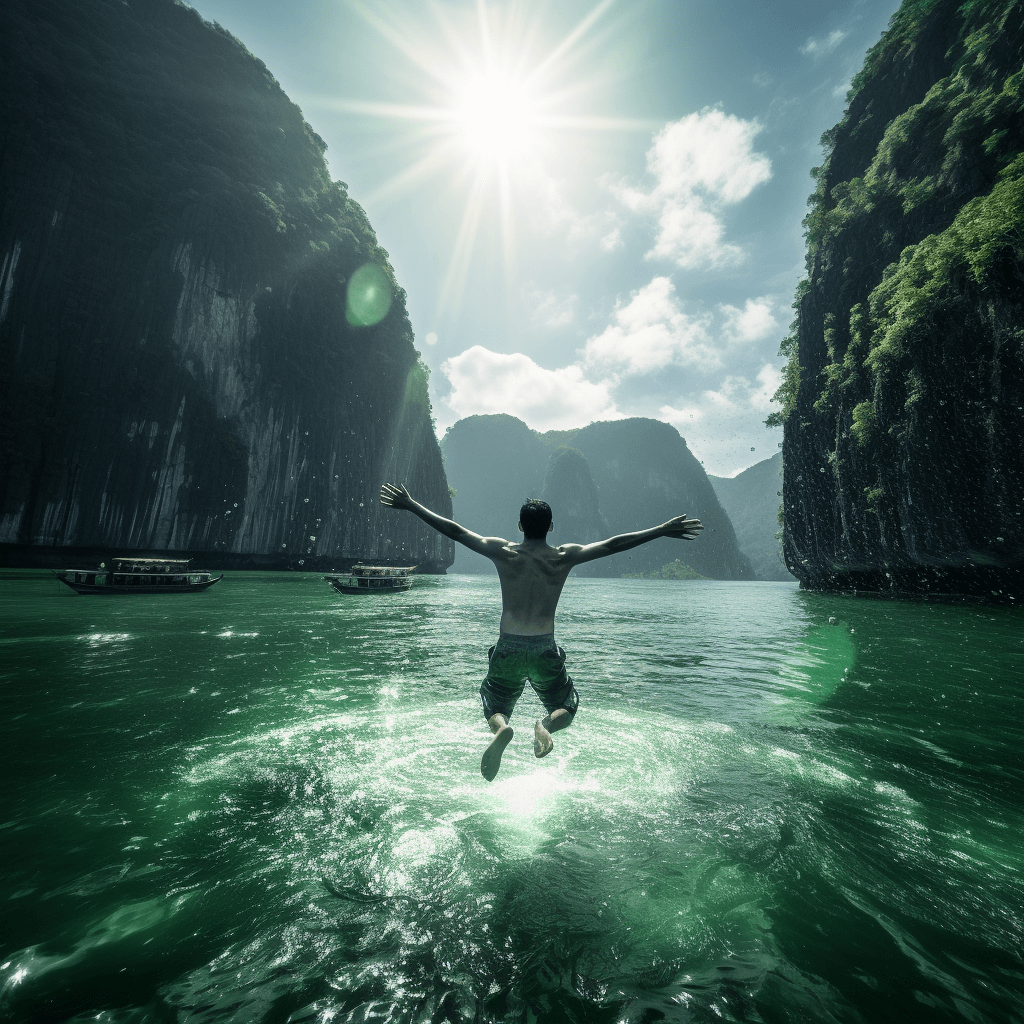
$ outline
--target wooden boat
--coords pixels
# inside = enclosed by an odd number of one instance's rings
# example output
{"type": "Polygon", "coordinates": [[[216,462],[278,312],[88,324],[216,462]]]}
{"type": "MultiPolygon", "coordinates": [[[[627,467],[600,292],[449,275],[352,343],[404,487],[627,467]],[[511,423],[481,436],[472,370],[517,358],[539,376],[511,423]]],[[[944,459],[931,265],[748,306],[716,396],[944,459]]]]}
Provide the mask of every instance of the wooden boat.
{"type": "Polygon", "coordinates": [[[189,570],[190,560],[151,558],[114,558],[112,569],[107,569],[102,563],[99,569],[53,571],[58,579],[79,594],[165,594],[190,593],[205,590],[223,578],[223,574],[215,577],[207,570],[189,570]]]}
{"type": "Polygon", "coordinates": [[[352,567],[347,574],[332,575],[324,576],[324,580],[341,593],[350,594],[392,593],[409,590],[412,586],[413,581],[410,574],[417,566],[401,567],[371,566],[359,564],[352,567]]]}

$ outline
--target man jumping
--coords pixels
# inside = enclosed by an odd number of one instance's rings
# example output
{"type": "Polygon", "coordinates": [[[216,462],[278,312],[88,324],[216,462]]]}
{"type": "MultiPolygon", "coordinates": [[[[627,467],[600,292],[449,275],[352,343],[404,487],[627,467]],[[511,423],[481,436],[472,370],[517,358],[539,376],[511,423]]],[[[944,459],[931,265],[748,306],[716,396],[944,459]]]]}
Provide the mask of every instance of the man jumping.
{"type": "Polygon", "coordinates": [[[508,721],[528,678],[548,712],[534,727],[535,757],[544,757],[554,748],[551,734],[569,726],[578,708],[578,695],[565,669],[565,651],[554,642],[554,614],[567,576],[574,566],[627,550],[662,537],[696,540],[703,524],[683,515],[650,529],[619,535],[589,545],[564,544],[554,548],[547,543],[547,534],[553,529],[551,508],[543,501],[531,498],[521,507],[519,527],[525,537],[521,543],[477,535],[451,520],[445,519],[414,500],[405,487],[384,483],[379,499],[383,505],[413,513],[436,531],[489,558],[495,564],[501,585],[502,610],[498,643],[488,650],[489,669],[480,690],[484,715],[494,736],[481,759],[481,773],[488,782],[496,778],[504,750],[515,734],[508,721]]]}

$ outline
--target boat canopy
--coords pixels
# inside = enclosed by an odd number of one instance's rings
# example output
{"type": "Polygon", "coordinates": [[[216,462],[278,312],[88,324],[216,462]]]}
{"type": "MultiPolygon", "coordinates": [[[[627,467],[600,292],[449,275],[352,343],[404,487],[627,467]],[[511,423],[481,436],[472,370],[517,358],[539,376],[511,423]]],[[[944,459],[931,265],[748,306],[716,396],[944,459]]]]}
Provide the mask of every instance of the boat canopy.
{"type": "Polygon", "coordinates": [[[186,571],[191,559],[141,558],[114,558],[112,561],[114,566],[113,571],[117,573],[144,573],[151,574],[160,573],[179,574],[186,571]]]}
{"type": "Polygon", "coordinates": [[[353,576],[379,577],[407,576],[416,566],[399,567],[381,566],[373,566],[358,564],[352,567],[350,571],[353,576]]]}

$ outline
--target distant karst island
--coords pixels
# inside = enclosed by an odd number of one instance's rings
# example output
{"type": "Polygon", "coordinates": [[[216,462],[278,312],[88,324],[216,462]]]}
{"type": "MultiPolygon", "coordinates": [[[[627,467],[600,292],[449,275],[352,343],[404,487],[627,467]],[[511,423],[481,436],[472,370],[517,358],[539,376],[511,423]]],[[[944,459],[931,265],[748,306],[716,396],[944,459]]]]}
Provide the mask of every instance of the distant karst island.
{"type": "MultiPolygon", "coordinates": [[[[510,415],[469,416],[450,427],[440,442],[447,476],[455,492],[455,516],[464,526],[486,534],[518,538],[518,511],[526,496],[542,497],[552,505],[554,525],[551,543],[588,543],[607,536],[650,527],[684,512],[703,521],[706,529],[698,541],[690,543],[665,539],[579,567],[576,574],[613,577],[652,574],[679,558],[700,575],[712,579],[754,580],[756,576],[747,557],[740,551],[732,525],[704,471],[674,427],[657,420],[638,418],[593,423],[577,430],[537,432],[510,415]]],[[[488,560],[459,547],[453,567],[456,572],[491,572],[488,560]]]]}

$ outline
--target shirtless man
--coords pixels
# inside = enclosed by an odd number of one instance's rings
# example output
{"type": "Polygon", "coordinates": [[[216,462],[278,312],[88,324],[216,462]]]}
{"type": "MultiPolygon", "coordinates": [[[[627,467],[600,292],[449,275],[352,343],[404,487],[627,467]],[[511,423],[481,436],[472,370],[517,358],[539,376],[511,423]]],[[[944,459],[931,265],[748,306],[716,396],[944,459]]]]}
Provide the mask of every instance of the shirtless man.
{"type": "Polygon", "coordinates": [[[565,651],[554,643],[554,615],[563,586],[573,566],[620,552],[662,537],[695,540],[703,528],[699,520],[679,516],[659,526],[585,545],[576,544],[548,545],[547,534],[553,529],[551,509],[545,502],[530,498],[521,508],[519,528],[525,537],[521,543],[475,534],[452,520],[445,519],[414,500],[405,487],[384,483],[379,498],[383,505],[411,512],[440,533],[489,558],[496,566],[503,595],[499,642],[488,651],[489,669],[481,689],[484,713],[494,737],[481,758],[481,773],[488,782],[496,778],[503,753],[514,734],[508,720],[528,678],[549,713],[534,724],[535,757],[544,757],[554,748],[551,734],[569,726],[578,708],[578,695],[565,669],[565,651]]]}

